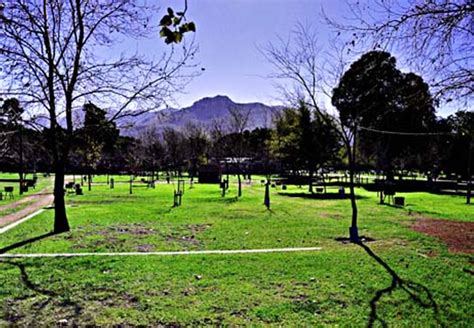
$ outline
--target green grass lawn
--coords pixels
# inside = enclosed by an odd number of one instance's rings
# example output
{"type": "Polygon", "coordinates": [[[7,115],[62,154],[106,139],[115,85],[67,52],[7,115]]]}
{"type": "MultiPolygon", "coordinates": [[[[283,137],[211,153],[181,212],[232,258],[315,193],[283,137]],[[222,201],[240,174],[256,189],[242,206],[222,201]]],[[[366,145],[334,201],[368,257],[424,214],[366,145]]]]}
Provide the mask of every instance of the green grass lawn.
{"type": "MultiPolygon", "coordinates": [[[[15,249],[9,253],[94,252],[240,249],[320,246],[323,250],[313,252],[234,255],[201,255],[158,257],[108,257],[9,259],[0,259],[0,301],[3,305],[1,325],[56,325],[62,319],[68,320],[68,325],[118,325],[189,326],[212,325],[237,326],[322,326],[326,325],[359,326],[387,324],[391,326],[472,326],[474,305],[472,256],[448,253],[446,245],[438,240],[412,230],[410,226],[419,216],[462,221],[474,221],[474,207],[465,205],[463,197],[405,193],[407,207],[401,208],[379,205],[375,194],[359,189],[359,233],[377,240],[362,246],[338,242],[335,238],[348,236],[351,210],[349,200],[320,200],[279,195],[280,190],[272,189],[270,212],[263,205],[264,187],[259,184],[245,185],[243,198],[236,199],[237,188],[233,184],[224,199],[217,185],[194,185],[193,189],[186,189],[181,207],[172,208],[174,184],[159,183],[154,190],[142,186],[134,188],[131,196],[127,184],[116,184],[114,190],[105,184],[96,185],[82,196],[67,196],[71,232],[45,238],[15,249]]],[[[53,211],[45,212],[0,236],[0,248],[44,234],[52,230],[53,211]]],[[[288,193],[300,193],[306,190],[290,186],[288,193]]],[[[102,181],[105,177],[96,177],[94,181],[102,181]]]]}

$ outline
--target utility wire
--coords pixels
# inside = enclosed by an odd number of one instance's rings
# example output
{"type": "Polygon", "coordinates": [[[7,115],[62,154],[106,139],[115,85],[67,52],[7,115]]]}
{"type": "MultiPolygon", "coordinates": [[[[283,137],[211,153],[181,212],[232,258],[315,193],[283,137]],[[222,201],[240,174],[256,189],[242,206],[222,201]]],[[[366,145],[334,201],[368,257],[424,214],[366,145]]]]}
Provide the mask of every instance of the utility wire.
{"type": "Polygon", "coordinates": [[[455,133],[449,132],[443,132],[427,133],[407,132],[391,131],[374,129],[372,128],[363,127],[359,127],[359,129],[371,132],[383,134],[397,135],[408,136],[431,136],[448,135],[452,135],[455,133]]]}

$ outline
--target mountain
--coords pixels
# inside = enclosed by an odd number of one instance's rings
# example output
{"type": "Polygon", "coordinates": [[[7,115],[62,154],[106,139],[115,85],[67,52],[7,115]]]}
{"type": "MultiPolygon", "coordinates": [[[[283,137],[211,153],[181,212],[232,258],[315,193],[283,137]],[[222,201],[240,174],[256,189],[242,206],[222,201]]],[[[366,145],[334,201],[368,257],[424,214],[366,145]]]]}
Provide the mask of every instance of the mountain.
{"type": "MultiPolygon", "coordinates": [[[[227,96],[218,95],[214,97],[206,97],[197,101],[190,106],[182,109],[170,108],[148,112],[135,117],[127,117],[117,120],[117,125],[120,129],[122,135],[136,137],[145,131],[154,129],[159,132],[166,128],[183,129],[189,124],[193,124],[205,128],[210,128],[217,123],[225,129],[229,124],[230,120],[230,112],[233,111],[240,113],[243,118],[248,116],[246,130],[252,130],[258,127],[272,127],[274,116],[284,108],[281,106],[270,106],[260,103],[238,103],[234,102],[227,96]]],[[[84,114],[83,110],[77,110],[73,112],[73,121],[76,128],[81,126],[84,119],[84,114]]],[[[66,125],[65,118],[61,117],[59,124],[64,127],[66,125]]],[[[50,126],[45,118],[43,126],[50,126]]],[[[109,117],[115,113],[108,112],[109,117]]]]}
{"type": "Polygon", "coordinates": [[[217,95],[217,96],[204,98],[197,101],[192,105],[188,107],[180,109],[166,109],[158,111],[149,112],[134,118],[128,118],[117,123],[121,128],[122,134],[130,136],[137,136],[143,131],[150,129],[155,129],[158,131],[168,128],[182,129],[189,124],[195,124],[207,129],[213,126],[216,122],[224,127],[230,123],[231,111],[239,112],[242,117],[248,117],[246,129],[251,130],[260,127],[268,127],[272,126],[273,119],[276,113],[280,112],[284,108],[281,106],[270,106],[260,103],[239,103],[233,102],[228,96],[217,95]]]}

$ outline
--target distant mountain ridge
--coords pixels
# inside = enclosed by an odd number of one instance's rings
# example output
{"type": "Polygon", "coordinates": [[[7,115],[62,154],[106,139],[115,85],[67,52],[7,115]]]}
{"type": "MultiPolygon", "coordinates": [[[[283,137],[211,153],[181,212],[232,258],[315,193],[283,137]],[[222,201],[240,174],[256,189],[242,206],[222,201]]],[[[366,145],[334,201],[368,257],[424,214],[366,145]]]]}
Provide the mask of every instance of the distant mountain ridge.
{"type": "Polygon", "coordinates": [[[145,113],[138,117],[125,119],[118,122],[118,126],[121,126],[121,132],[123,135],[136,136],[142,132],[151,129],[162,130],[166,128],[182,129],[189,124],[194,124],[206,128],[210,128],[216,122],[224,126],[230,121],[230,110],[236,110],[241,112],[244,117],[248,114],[248,120],[246,129],[251,130],[260,127],[271,127],[276,114],[282,110],[284,106],[270,106],[260,103],[237,103],[233,101],[227,96],[218,95],[213,97],[206,97],[194,102],[191,106],[180,109],[167,109],[145,113]]]}
{"type": "MultiPolygon", "coordinates": [[[[183,129],[189,124],[193,124],[201,127],[205,129],[210,129],[216,123],[224,128],[230,123],[230,110],[236,110],[242,113],[242,117],[248,115],[246,130],[252,130],[260,127],[272,127],[275,115],[283,110],[284,106],[271,106],[256,102],[254,103],[237,103],[233,101],[227,96],[222,95],[218,95],[213,97],[206,97],[194,102],[191,106],[180,109],[174,108],[169,108],[147,112],[135,117],[125,117],[117,120],[117,125],[120,129],[121,135],[136,137],[142,133],[149,130],[162,131],[166,128],[183,129]]],[[[73,120],[76,129],[83,125],[84,118],[84,113],[81,109],[73,112],[73,120]]],[[[41,122],[43,126],[49,126],[48,120],[44,118],[41,122]]],[[[65,118],[60,118],[60,125],[65,126],[65,118]]],[[[112,112],[107,114],[109,117],[115,113],[112,112]]]]}

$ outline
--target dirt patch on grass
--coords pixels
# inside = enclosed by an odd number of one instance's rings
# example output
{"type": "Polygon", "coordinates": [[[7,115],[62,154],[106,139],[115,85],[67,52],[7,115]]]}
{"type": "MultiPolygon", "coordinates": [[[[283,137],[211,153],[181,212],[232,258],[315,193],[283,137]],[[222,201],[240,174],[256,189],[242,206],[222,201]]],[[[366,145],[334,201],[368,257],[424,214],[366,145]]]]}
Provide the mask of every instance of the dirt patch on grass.
{"type": "Polygon", "coordinates": [[[136,251],[141,252],[151,252],[155,250],[155,247],[153,245],[147,244],[142,245],[136,246],[136,251]]]}
{"type": "Polygon", "coordinates": [[[138,224],[125,224],[109,226],[107,230],[101,231],[100,234],[108,235],[111,231],[117,233],[122,234],[126,234],[142,236],[143,235],[150,235],[156,233],[154,229],[145,226],[145,225],[137,223],[138,224]]]}
{"type": "Polygon", "coordinates": [[[199,234],[203,232],[212,225],[206,224],[190,224],[174,226],[160,226],[158,227],[140,223],[130,223],[126,224],[116,224],[104,227],[93,224],[86,226],[76,228],[74,232],[62,237],[74,243],[73,247],[79,249],[89,249],[96,250],[100,248],[104,250],[115,251],[127,251],[150,252],[160,249],[162,243],[169,244],[173,244],[186,249],[190,247],[195,248],[202,246],[202,242],[198,238],[199,234]]]}
{"type": "Polygon", "coordinates": [[[317,213],[317,216],[323,219],[328,219],[339,220],[344,219],[344,216],[340,214],[336,213],[321,212],[317,213]]]}
{"type": "Polygon", "coordinates": [[[428,235],[436,237],[440,239],[445,243],[446,243],[450,252],[461,253],[474,254],[474,222],[460,222],[444,220],[439,220],[423,218],[416,220],[412,227],[413,230],[424,233],[428,235]]]}
{"type": "Polygon", "coordinates": [[[203,232],[211,226],[207,224],[189,224],[184,226],[185,227],[184,231],[176,231],[171,234],[166,236],[166,241],[170,243],[178,243],[184,246],[190,245],[197,246],[201,245],[201,241],[196,238],[196,235],[203,232]],[[186,231],[190,231],[187,234],[186,231]]]}

